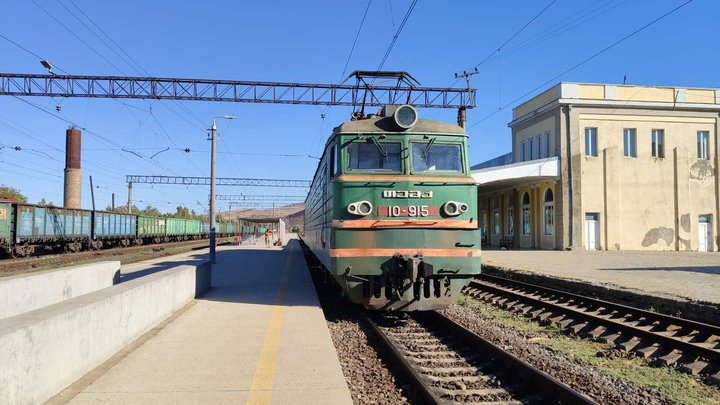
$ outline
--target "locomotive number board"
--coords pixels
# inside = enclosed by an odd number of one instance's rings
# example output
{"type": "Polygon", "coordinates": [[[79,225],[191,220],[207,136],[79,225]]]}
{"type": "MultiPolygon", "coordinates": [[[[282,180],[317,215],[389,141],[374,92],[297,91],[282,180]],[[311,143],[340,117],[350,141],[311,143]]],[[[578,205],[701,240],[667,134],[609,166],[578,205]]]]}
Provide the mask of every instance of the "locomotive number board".
{"type": "Polygon", "coordinates": [[[378,216],[385,217],[420,217],[435,216],[439,215],[439,211],[438,206],[418,205],[403,206],[393,205],[388,206],[378,206],[378,216]]]}

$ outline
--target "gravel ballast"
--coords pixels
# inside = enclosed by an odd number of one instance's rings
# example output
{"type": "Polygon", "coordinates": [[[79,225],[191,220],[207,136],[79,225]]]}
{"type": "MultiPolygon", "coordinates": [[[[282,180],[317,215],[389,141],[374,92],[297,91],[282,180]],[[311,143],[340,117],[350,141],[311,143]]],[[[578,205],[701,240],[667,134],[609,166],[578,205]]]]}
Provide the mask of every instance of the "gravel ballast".
{"type": "Polygon", "coordinates": [[[318,295],[344,376],[355,404],[421,404],[422,402],[413,395],[410,384],[405,378],[400,369],[392,363],[391,357],[381,349],[381,346],[365,321],[360,309],[339,296],[338,290],[319,283],[321,276],[311,269],[311,275],[315,284],[318,295]]]}
{"type": "Polygon", "coordinates": [[[601,374],[592,368],[577,364],[565,357],[554,352],[548,348],[532,342],[532,338],[509,328],[505,328],[479,316],[475,310],[462,306],[454,305],[441,312],[462,325],[505,349],[577,390],[591,397],[600,404],[669,404],[670,402],[654,390],[641,388],[620,379],[601,374]]]}

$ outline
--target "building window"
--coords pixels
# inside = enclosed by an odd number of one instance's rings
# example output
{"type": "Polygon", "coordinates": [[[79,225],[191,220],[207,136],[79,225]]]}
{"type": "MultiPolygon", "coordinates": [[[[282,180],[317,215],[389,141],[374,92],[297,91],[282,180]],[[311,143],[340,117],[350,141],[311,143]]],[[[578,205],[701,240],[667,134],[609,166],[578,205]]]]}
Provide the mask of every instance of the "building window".
{"type": "Polygon", "coordinates": [[[526,152],[525,145],[526,145],[525,141],[522,141],[521,146],[521,160],[522,162],[526,161],[526,152]]]}
{"type": "Polygon", "coordinates": [[[709,160],[709,131],[697,131],[697,155],[698,159],[705,160],[709,160]]]}
{"type": "Polygon", "coordinates": [[[495,235],[499,235],[500,233],[500,211],[496,209],[493,213],[493,234],[495,235]]]}
{"type": "Polygon", "coordinates": [[[585,128],[585,156],[598,156],[597,151],[597,128],[585,128]]]}
{"type": "Polygon", "coordinates": [[[482,237],[486,237],[487,235],[487,213],[486,211],[482,211],[481,216],[481,227],[482,237]]]}
{"type": "Polygon", "coordinates": [[[637,157],[636,142],[636,129],[632,128],[633,129],[624,129],[624,156],[629,157],[637,157]]]}
{"type": "Polygon", "coordinates": [[[529,152],[528,154],[529,160],[533,160],[533,148],[534,144],[533,143],[533,138],[529,139],[529,152]]]}
{"type": "Polygon", "coordinates": [[[501,226],[500,217],[500,197],[494,197],[493,200],[493,235],[499,235],[501,226]]]}
{"type": "Polygon", "coordinates": [[[541,135],[537,135],[537,159],[542,158],[542,140],[541,135]]]}
{"type": "Polygon", "coordinates": [[[526,207],[523,207],[522,212],[522,235],[526,236],[530,234],[530,209],[526,207]]]}
{"type": "Polygon", "coordinates": [[[514,204],[513,197],[509,196],[507,200],[507,225],[506,234],[510,236],[514,235],[514,204]]]}
{"type": "Polygon", "coordinates": [[[545,136],[545,153],[546,157],[550,157],[550,133],[546,133],[545,136]]]}
{"type": "Polygon", "coordinates": [[[507,235],[511,236],[514,235],[514,209],[510,207],[507,211],[508,218],[507,221],[507,235]]]}
{"type": "Polygon", "coordinates": [[[651,145],[652,151],[652,157],[657,158],[665,158],[664,149],[664,130],[660,129],[653,129],[652,132],[652,141],[651,145]]]}
{"type": "Polygon", "coordinates": [[[527,192],[523,194],[522,201],[522,235],[530,235],[530,198],[527,192]]]}
{"type": "Polygon", "coordinates": [[[553,235],[554,227],[554,208],[553,193],[551,189],[546,189],[544,196],[544,235],[553,235]]]}

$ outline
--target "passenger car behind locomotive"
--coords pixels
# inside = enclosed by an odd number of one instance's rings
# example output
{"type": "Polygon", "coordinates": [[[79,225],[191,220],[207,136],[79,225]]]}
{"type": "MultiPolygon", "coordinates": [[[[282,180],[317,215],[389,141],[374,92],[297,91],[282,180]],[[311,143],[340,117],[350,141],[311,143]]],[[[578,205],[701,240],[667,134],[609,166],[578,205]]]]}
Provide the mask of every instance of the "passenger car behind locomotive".
{"type": "Polygon", "coordinates": [[[304,241],[352,302],[359,303],[370,309],[411,311],[439,309],[455,302],[461,290],[480,270],[480,238],[477,214],[477,190],[469,171],[467,155],[467,132],[460,126],[418,118],[416,110],[409,105],[385,107],[380,115],[346,122],[335,128],[327,142],[306,200],[304,241]]]}

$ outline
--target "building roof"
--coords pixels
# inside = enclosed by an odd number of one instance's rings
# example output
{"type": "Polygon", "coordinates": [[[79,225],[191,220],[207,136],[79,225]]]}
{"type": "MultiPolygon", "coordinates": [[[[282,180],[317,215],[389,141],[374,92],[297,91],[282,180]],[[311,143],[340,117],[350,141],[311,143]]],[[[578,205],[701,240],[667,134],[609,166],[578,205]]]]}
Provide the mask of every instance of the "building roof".
{"type": "Polygon", "coordinates": [[[514,163],[513,162],[513,152],[507,153],[488,160],[475,165],[471,166],[471,171],[500,166],[514,163]]]}
{"type": "Polygon", "coordinates": [[[651,86],[612,84],[562,82],[519,105],[513,109],[513,120],[510,126],[528,116],[551,107],[564,104],[595,106],[662,109],[667,108],[674,109],[720,111],[720,89],[714,88],[703,88],[651,86]]]}
{"type": "Polygon", "coordinates": [[[534,160],[530,161],[514,163],[505,165],[480,169],[471,171],[471,175],[475,180],[481,193],[517,186],[531,182],[544,181],[555,179],[560,176],[559,158],[555,156],[547,158],[534,160]]]}

